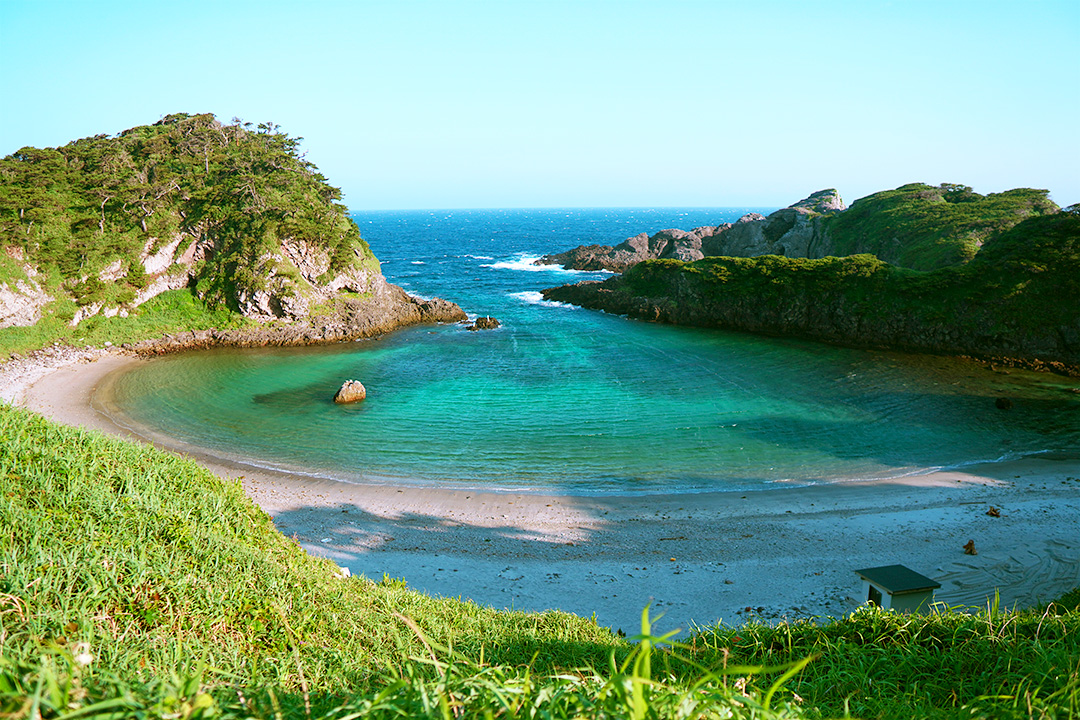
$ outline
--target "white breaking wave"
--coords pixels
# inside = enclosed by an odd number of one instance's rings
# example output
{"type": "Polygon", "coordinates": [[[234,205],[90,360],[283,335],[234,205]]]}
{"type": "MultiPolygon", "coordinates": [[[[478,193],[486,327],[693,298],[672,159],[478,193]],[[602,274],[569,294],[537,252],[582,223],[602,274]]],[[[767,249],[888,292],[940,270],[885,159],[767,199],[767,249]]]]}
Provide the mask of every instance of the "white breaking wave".
{"type": "Polygon", "coordinates": [[[426,263],[427,262],[416,260],[412,261],[411,260],[411,264],[416,265],[425,265],[426,263]]]}
{"type": "Polygon", "coordinates": [[[474,255],[465,255],[464,257],[466,258],[482,260],[493,260],[494,258],[490,256],[474,255]]]}
{"type": "Polygon", "coordinates": [[[577,306],[562,302],[545,300],[541,292],[535,291],[523,291],[525,292],[508,293],[509,296],[516,298],[528,304],[532,304],[547,307],[558,307],[576,309],[577,306]]]}
{"type": "MultiPolygon", "coordinates": [[[[408,293],[411,297],[425,302],[430,301],[437,298],[434,296],[429,296],[418,293],[410,290],[408,293]]],[[[410,283],[403,282],[398,284],[402,286],[410,285],[410,283]]]]}
{"type": "Polygon", "coordinates": [[[606,271],[587,271],[572,269],[567,269],[560,265],[539,265],[533,264],[542,256],[521,254],[513,259],[486,264],[480,266],[495,269],[506,269],[533,272],[555,272],[575,274],[605,275],[610,274],[606,271]]]}

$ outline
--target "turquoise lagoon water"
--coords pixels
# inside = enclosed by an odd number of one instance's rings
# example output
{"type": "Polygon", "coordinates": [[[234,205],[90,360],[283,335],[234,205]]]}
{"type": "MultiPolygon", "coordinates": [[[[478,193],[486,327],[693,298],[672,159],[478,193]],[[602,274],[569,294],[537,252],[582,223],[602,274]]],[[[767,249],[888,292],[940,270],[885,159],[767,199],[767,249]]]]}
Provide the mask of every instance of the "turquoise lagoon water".
{"type": "Polygon", "coordinates": [[[534,257],[587,243],[614,244],[637,232],[729,222],[751,209],[413,211],[364,213],[354,216],[389,278],[414,294],[454,299],[470,314],[493,315],[504,323],[495,331],[467,332],[457,325],[405,329],[379,339],[318,348],[208,351],[160,358],[116,380],[113,401],[128,421],[231,460],[357,482],[395,483],[578,494],[628,494],[752,489],[779,483],[806,484],[903,475],[1047,451],[1080,452],[1080,397],[1066,391],[1077,382],[1055,376],[1015,371],[1004,374],[964,361],[830,347],[814,343],[646,323],[541,301],[540,289],[607,275],[531,266],[534,257]],[[368,400],[355,406],[335,406],[330,399],[344,380],[358,378],[368,387],[368,400]],[[997,396],[1011,397],[1015,407],[1005,412],[993,406],[997,396]]]}

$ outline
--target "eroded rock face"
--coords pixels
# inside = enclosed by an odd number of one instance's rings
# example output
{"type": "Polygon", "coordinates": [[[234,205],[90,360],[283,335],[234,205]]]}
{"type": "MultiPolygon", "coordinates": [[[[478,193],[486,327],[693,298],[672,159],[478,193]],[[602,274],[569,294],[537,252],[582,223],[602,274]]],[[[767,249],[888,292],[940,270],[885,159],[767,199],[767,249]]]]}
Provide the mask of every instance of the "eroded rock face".
{"type": "Polygon", "coordinates": [[[333,401],[338,404],[349,404],[359,402],[366,398],[366,389],[360,381],[354,380],[347,380],[341,387],[334,396],[333,401]]]}
{"type": "MultiPolygon", "coordinates": [[[[253,273],[263,281],[258,289],[237,290],[234,300],[236,309],[247,317],[261,321],[284,319],[294,321],[305,319],[315,306],[323,305],[344,294],[373,297],[384,282],[377,261],[354,248],[355,264],[330,274],[330,258],[326,250],[302,240],[284,239],[278,251],[259,258],[253,273]]],[[[153,237],[147,241],[138,259],[145,277],[135,297],[121,306],[91,303],[80,307],[69,324],[75,326],[84,319],[99,314],[107,316],[123,315],[163,292],[195,284],[197,263],[214,254],[213,240],[195,232],[178,232],[168,242],[153,237]]],[[[0,327],[32,325],[41,319],[41,308],[53,299],[35,281],[36,269],[28,265],[23,267],[28,279],[0,284],[0,327]]],[[[105,283],[119,282],[128,275],[127,265],[118,259],[97,273],[97,279],[105,283]]],[[[13,248],[4,248],[12,257],[13,248]]]]}
{"type": "Polygon", "coordinates": [[[375,337],[405,326],[427,323],[457,323],[468,319],[466,314],[457,304],[438,298],[423,300],[409,295],[400,287],[387,282],[381,274],[373,280],[373,288],[367,297],[339,297],[328,304],[325,312],[288,323],[278,323],[261,327],[222,331],[212,330],[179,333],[137,343],[129,348],[138,354],[148,356],[167,354],[184,350],[224,346],[239,347],[293,346],[321,344],[375,337]]]}
{"type": "Polygon", "coordinates": [[[40,321],[43,307],[52,300],[42,287],[30,277],[26,280],[17,280],[10,284],[6,283],[0,283],[0,328],[30,326],[40,321]]]}
{"type": "Polygon", "coordinates": [[[829,248],[820,224],[815,222],[815,218],[847,209],[836,190],[830,189],[820,191],[786,208],[778,210],[766,217],[755,213],[746,215],[726,232],[712,239],[704,249],[706,256],[752,257],[762,255],[778,255],[801,258],[820,258],[829,254],[829,248]]]}
{"type": "Polygon", "coordinates": [[[616,246],[596,245],[584,246],[562,253],[546,255],[535,262],[539,265],[561,265],[567,268],[593,271],[602,270],[614,272],[622,272],[641,261],[660,258],[668,258],[689,261],[701,259],[703,242],[731,227],[730,223],[717,226],[707,226],[696,228],[688,232],[677,229],[665,229],[651,236],[643,233],[630,238],[616,246]]]}
{"type": "Polygon", "coordinates": [[[839,194],[835,189],[826,189],[814,193],[789,207],[794,208],[803,209],[820,214],[828,214],[845,210],[846,206],[839,194]]]}
{"type": "Polygon", "coordinates": [[[690,262],[709,256],[749,257],[768,254],[816,258],[829,254],[828,242],[815,218],[844,210],[846,206],[835,189],[819,191],[788,207],[766,216],[750,212],[733,224],[700,227],[688,232],[675,229],[663,230],[651,236],[641,233],[616,246],[597,245],[583,246],[566,252],[543,256],[536,264],[558,264],[570,269],[622,272],[640,262],[653,259],[675,259],[690,262]]]}

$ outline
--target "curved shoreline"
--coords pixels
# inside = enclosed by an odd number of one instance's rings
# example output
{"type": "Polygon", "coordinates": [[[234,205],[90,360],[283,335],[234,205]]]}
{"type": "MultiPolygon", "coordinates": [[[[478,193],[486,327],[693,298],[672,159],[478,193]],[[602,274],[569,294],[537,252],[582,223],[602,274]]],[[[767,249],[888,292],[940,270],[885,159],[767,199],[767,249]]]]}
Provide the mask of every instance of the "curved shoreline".
{"type": "Polygon", "coordinates": [[[233,456],[226,453],[178,439],[132,420],[113,400],[115,380],[133,369],[135,365],[149,360],[141,358],[107,372],[96,385],[92,397],[87,401],[102,423],[131,438],[177,454],[200,459],[201,464],[213,463],[252,473],[264,472],[313,482],[370,487],[392,487],[409,491],[466,493],[473,494],[576,498],[584,501],[615,497],[643,502],[650,498],[683,498],[687,503],[700,496],[740,494],[779,490],[786,492],[798,488],[853,484],[865,485],[884,484],[917,484],[922,477],[947,473],[965,473],[967,468],[990,468],[996,465],[1043,458],[1080,461],[1080,450],[1076,454],[1045,450],[1002,456],[997,458],[969,460],[946,466],[895,468],[897,472],[870,476],[855,476],[823,480],[776,479],[762,481],[751,487],[734,485],[720,489],[679,486],[667,491],[630,489],[607,492],[600,490],[571,490],[523,485],[519,487],[488,487],[463,480],[445,480],[437,481],[387,475],[369,475],[352,478],[312,470],[233,456]]]}
{"type": "MultiPolygon", "coordinates": [[[[521,610],[564,609],[633,634],[644,605],[665,614],[660,630],[745,619],[747,607],[763,617],[840,616],[858,607],[861,589],[854,568],[902,563],[943,583],[936,598],[951,605],[984,605],[997,589],[1005,606],[1048,600],[1080,583],[1080,459],[1037,457],[888,480],[687,495],[606,496],[562,496],[343,483],[251,467],[187,449],[184,453],[220,476],[240,480],[250,497],[273,517],[277,527],[309,550],[374,579],[386,575],[405,579],[412,588],[440,595],[468,597],[482,604],[521,610]],[[974,539],[979,555],[965,555],[961,546],[974,539]],[[989,505],[1001,508],[1001,518],[986,515],[989,505]]],[[[86,427],[146,442],[144,438],[116,424],[94,406],[95,392],[108,377],[144,360],[117,352],[60,351],[51,356],[0,365],[0,396],[66,424],[86,427]]]]}

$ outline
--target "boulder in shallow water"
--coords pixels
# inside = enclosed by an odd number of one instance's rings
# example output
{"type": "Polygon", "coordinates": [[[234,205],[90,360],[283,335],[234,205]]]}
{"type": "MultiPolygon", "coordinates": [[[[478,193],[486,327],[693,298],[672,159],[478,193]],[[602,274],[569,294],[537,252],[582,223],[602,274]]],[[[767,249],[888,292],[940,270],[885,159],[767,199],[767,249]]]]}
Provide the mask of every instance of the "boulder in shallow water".
{"type": "Polygon", "coordinates": [[[366,399],[366,389],[361,382],[354,380],[347,380],[341,387],[333,398],[334,402],[340,404],[345,404],[358,402],[366,399]]]}

